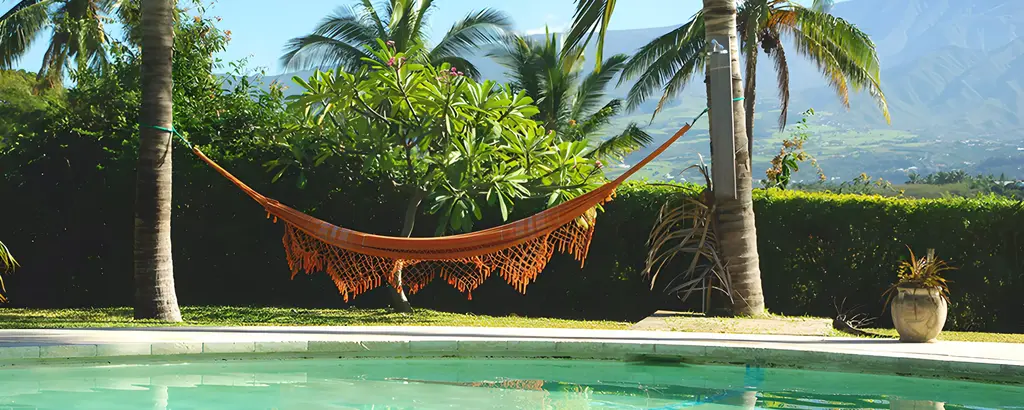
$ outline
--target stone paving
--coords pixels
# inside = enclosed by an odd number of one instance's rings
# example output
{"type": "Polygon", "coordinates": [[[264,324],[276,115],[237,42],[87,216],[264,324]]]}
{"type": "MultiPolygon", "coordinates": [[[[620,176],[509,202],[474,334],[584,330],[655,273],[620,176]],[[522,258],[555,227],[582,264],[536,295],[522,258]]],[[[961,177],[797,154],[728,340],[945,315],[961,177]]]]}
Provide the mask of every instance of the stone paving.
{"type": "Polygon", "coordinates": [[[1024,384],[1024,344],[949,342],[910,344],[895,341],[858,338],[721,334],[620,330],[425,327],[232,327],[228,328],[186,327],[182,328],[15,330],[0,330],[0,366],[31,364],[64,363],[71,361],[98,362],[138,359],[194,360],[206,357],[266,357],[270,354],[304,357],[323,356],[381,357],[440,356],[563,357],[589,359],[641,359],[743,364],[977,379],[1024,384]]]}

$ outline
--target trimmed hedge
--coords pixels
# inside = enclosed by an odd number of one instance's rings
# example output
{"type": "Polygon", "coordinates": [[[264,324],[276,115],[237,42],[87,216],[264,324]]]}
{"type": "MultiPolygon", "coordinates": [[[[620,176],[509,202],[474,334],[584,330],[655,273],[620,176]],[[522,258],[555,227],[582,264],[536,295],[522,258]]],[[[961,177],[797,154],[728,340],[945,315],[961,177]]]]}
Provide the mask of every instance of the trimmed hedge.
{"type": "MultiPolygon", "coordinates": [[[[880,326],[891,323],[883,314],[881,294],[895,278],[896,263],[907,255],[907,244],[920,253],[933,246],[939,256],[961,269],[950,273],[952,296],[948,329],[1024,332],[1024,213],[1021,203],[999,198],[919,200],[787,191],[757,191],[755,197],[761,267],[767,306],[773,312],[794,315],[835,315],[834,299],[878,317],[880,326]]],[[[111,159],[110,149],[87,136],[61,137],[42,145],[30,164],[22,157],[0,157],[0,170],[7,170],[0,184],[0,215],[5,215],[0,234],[24,267],[6,280],[14,306],[45,307],[120,306],[132,304],[132,224],[133,162],[123,157],[111,159]]],[[[173,233],[176,283],[181,304],[345,307],[326,274],[289,276],[281,246],[282,227],[270,223],[257,205],[182,149],[176,155],[173,233]]],[[[680,194],[678,188],[629,183],[598,217],[598,226],[585,267],[566,255],[557,255],[524,296],[496,278],[475,291],[472,302],[439,280],[412,297],[413,305],[459,312],[624,320],[637,320],[659,308],[699,309],[699,297],[684,305],[650,288],[638,275],[647,253],[646,239],[658,210],[665,201],[680,194]]],[[[402,203],[381,187],[339,177],[339,171],[322,167],[302,191],[289,183],[269,184],[269,175],[258,165],[275,156],[256,148],[232,155],[210,154],[259,191],[328,221],[368,232],[397,234],[402,203]]],[[[388,296],[378,289],[354,300],[353,306],[384,306],[388,296]]],[[[429,236],[433,223],[424,219],[419,234],[429,236]]]]}
{"type": "Polygon", "coordinates": [[[1024,202],[997,197],[970,198],[914,199],[772,190],[755,192],[755,205],[764,291],[769,309],[775,312],[796,315],[835,315],[834,299],[846,298],[845,307],[863,306],[863,312],[880,317],[879,325],[891,325],[888,309],[882,313],[884,299],[880,296],[896,278],[895,270],[899,261],[908,257],[907,245],[918,255],[933,247],[937,255],[958,269],[947,274],[952,292],[947,329],[999,332],[1024,332],[1024,247],[1024,202]]]}

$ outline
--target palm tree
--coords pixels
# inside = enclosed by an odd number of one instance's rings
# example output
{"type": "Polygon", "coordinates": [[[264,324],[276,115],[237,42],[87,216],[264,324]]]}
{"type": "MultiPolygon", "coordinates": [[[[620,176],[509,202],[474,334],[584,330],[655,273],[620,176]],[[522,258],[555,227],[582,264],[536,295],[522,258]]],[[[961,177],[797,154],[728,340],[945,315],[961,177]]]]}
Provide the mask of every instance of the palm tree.
{"type": "Polygon", "coordinates": [[[103,25],[113,20],[108,16],[122,4],[122,0],[22,0],[17,3],[0,18],[0,69],[9,69],[25,53],[44,30],[52,29],[50,43],[43,57],[42,65],[37,75],[39,80],[45,80],[46,87],[62,83],[66,67],[73,63],[81,67],[103,70],[109,61],[106,51],[108,38],[103,25]]]}
{"type": "MultiPolygon", "coordinates": [[[[810,8],[786,0],[745,0],[738,10],[737,24],[745,65],[744,104],[746,119],[748,151],[752,152],[754,114],[756,99],[756,72],[760,48],[772,61],[776,72],[780,106],[779,127],[783,130],[788,120],[790,74],[783,39],[791,40],[797,54],[810,59],[827,79],[843,105],[849,109],[849,89],[867,91],[875,99],[887,121],[890,117],[879,76],[880,66],[874,44],[868,36],[851,23],[829,14],[833,0],[814,0],[810,8]]],[[[629,94],[628,109],[635,109],[649,97],[660,91],[661,97],[654,114],[658,113],[666,102],[676,97],[696,74],[703,73],[706,56],[703,51],[705,47],[704,15],[701,10],[688,22],[645,45],[627,64],[622,80],[637,79],[629,94]]]]}
{"type": "MultiPolygon", "coordinates": [[[[746,0],[737,11],[734,0],[705,0],[704,8],[686,23],[645,45],[628,62],[620,81],[637,79],[627,98],[627,108],[633,110],[659,90],[661,97],[654,115],[670,100],[677,96],[695,75],[706,70],[706,34],[711,31],[720,32],[724,27],[706,28],[709,10],[715,11],[716,18],[731,13],[746,57],[746,83],[733,85],[734,92],[743,89],[743,113],[745,144],[737,140],[737,159],[737,184],[742,198],[749,198],[754,106],[755,101],[757,50],[758,45],[772,58],[776,69],[782,113],[779,120],[780,128],[786,126],[789,98],[789,72],[782,38],[791,38],[797,53],[813,61],[826,77],[844,105],[849,106],[849,89],[865,89],[874,97],[888,122],[889,114],[879,77],[879,63],[874,45],[868,36],[846,21],[828,14],[834,0],[813,0],[810,9],[786,0],[746,0]],[[746,173],[741,170],[741,156],[746,163],[746,173]]],[[[739,257],[745,267],[730,265],[730,274],[739,282],[741,299],[751,301],[762,300],[753,223],[753,212],[744,208],[730,210],[724,205],[719,208],[721,221],[737,222],[733,228],[719,227],[724,231],[749,227],[750,238],[736,241],[723,240],[723,253],[739,257]],[[742,290],[743,282],[748,282],[747,290],[742,290]],[[725,217],[724,212],[733,212],[733,216],[725,217]]],[[[616,0],[577,0],[577,9],[567,43],[574,45],[585,43],[596,33],[599,39],[598,49],[600,53],[616,0]]]]}
{"type": "MultiPolygon", "coordinates": [[[[723,259],[730,278],[734,315],[760,315],[764,313],[764,303],[756,244],[756,233],[752,199],[752,178],[747,145],[743,143],[746,133],[744,126],[735,127],[733,136],[736,143],[736,175],[737,199],[719,200],[716,205],[716,231],[723,259]]],[[[730,39],[728,45],[732,57],[730,68],[733,73],[739,73],[736,32],[736,0],[704,0],[704,8],[697,18],[646,46],[630,60],[634,63],[657,56],[657,61],[668,60],[656,67],[671,67],[691,70],[704,69],[705,48],[702,39],[710,35],[725,35],[730,39]],[[678,38],[700,38],[699,44],[695,41],[684,42],[674,41],[678,38]],[[656,48],[662,50],[659,54],[651,51],[656,48]]],[[[577,11],[567,44],[579,45],[596,32],[603,38],[615,4],[614,0],[577,0],[577,11]]],[[[677,75],[684,70],[662,72],[660,78],[645,81],[663,84],[667,94],[673,94],[690,78],[691,74],[677,75]]],[[[734,119],[745,125],[744,110],[739,104],[733,103],[734,119]]],[[[742,79],[733,75],[733,97],[741,97],[742,79]]]]}
{"type": "MultiPolygon", "coordinates": [[[[535,100],[540,111],[534,118],[547,129],[556,131],[561,139],[571,141],[593,141],[604,135],[599,133],[623,110],[623,100],[611,99],[601,105],[606,98],[605,88],[623,68],[628,56],[623,54],[612,56],[604,61],[602,70],[584,74],[581,69],[584,62],[579,49],[564,53],[557,34],[546,33],[543,41],[513,35],[508,37],[503,49],[489,55],[508,70],[511,87],[524,91],[535,100]]],[[[635,123],[631,123],[618,134],[597,143],[586,156],[602,159],[620,157],[651,142],[651,137],[635,123]]]]}
{"type": "Polygon", "coordinates": [[[421,46],[420,60],[435,65],[448,63],[474,78],[479,78],[479,72],[475,66],[462,56],[470,54],[481,47],[498,43],[511,27],[511,21],[503,12],[488,9],[472,12],[453,25],[442,39],[431,48],[426,46],[428,42],[427,20],[435,5],[433,0],[391,0],[376,5],[370,0],[362,0],[356,8],[342,7],[321,21],[311,34],[290,40],[280,61],[289,69],[331,69],[340,67],[349,71],[353,71],[364,64],[363,58],[374,58],[367,47],[376,47],[377,38],[391,43],[400,52],[405,52],[421,46]]]}
{"type": "MultiPolygon", "coordinates": [[[[725,265],[730,275],[732,296],[732,310],[735,315],[764,315],[765,309],[759,264],[755,220],[752,197],[752,169],[750,165],[750,153],[745,143],[747,133],[743,126],[734,127],[736,191],[736,198],[717,200],[717,223],[715,227],[725,265]]],[[[736,31],[736,9],[735,0],[704,0],[705,32],[706,37],[727,36],[730,56],[730,73],[740,73],[736,31]]],[[[742,80],[738,75],[732,75],[733,121],[743,125],[745,113],[743,107],[735,102],[742,94],[742,80]]]]}
{"type": "Polygon", "coordinates": [[[174,285],[171,245],[171,194],[172,170],[170,133],[153,127],[172,128],[172,100],[173,12],[172,0],[141,0],[142,32],[142,96],[141,101],[139,154],[136,188],[134,254],[135,302],[134,317],[176,322],[182,321],[174,285]]]}

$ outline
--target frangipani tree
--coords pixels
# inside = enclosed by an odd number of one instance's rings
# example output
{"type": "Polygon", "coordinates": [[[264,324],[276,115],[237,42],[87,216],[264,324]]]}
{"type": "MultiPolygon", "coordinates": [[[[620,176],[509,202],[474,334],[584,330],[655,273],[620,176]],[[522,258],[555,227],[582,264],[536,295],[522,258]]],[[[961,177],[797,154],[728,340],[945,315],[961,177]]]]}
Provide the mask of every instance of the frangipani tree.
{"type": "MultiPolygon", "coordinates": [[[[421,64],[410,57],[420,52],[414,48],[407,53],[398,51],[393,44],[380,40],[363,67],[355,72],[334,71],[318,72],[310,79],[294,78],[304,93],[293,97],[290,105],[300,118],[279,142],[289,147],[292,154],[268,164],[281,176],[287,169],[314,166],[336,155],[361,160],[363,174],[395,187],[408,200],[400,236],[411,236],[418,215],[425,211],[439,216],[435,234],[470,231],[483,216],[487,204],[506,220],[518,202],[534,198],[551,207],[596,187],[603,179],[600,163],[584,155],[590,150],[587,141],[563,141],[556,133],[531,119],[540,112],[524,91],[514,92],[491,81],[476,82],[454,66],[421,64]]],[[[408,302],[400,292],[394,307],[400,311],[409,311],[408,302]]]]}

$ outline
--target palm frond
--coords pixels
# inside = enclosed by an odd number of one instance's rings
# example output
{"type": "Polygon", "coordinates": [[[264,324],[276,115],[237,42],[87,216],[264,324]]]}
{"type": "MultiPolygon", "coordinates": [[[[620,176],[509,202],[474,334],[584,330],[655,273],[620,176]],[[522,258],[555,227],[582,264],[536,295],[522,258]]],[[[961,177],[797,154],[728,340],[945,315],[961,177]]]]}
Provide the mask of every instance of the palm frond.
{"type": "Polygon", "coordinates": [[[41,31],[48,25],[50,8],[55,0],[21,0],[0,17],[0,69],[9,69],[30,47],[41,31]]]}
{"type": "Polygon", "coordinates": [[[332,14],[323,19],[316,27],[312,34],[291,39],[285,46],[285,53],[281,58],[281,63],[288,69],[336,68],[341,66],[350,69],[361,66],[361,58],[369,55],[363,46],[375,44],[378,30],[364,18],[355,14],[349,7],[340,7],[332,14]]]}
{"type": "Polygon", "coordinates": [[[419,3],[417,0],[393,0],[391,3],[390,20],[388,25],[389,39],[394,41],[398,50],[405,50],[409,49],[418,43],[419,39],[414,36],[413,29],[418,11],[416,8],[419,3]]]}
{"type": "Polygon", "coordinates": [[[608,31],[608,26],[616,5],[616,0],[576,0],[576,9],[571,27],[565,39],[565,45],[562,50],[562,55],[565,56],[572,52],[579,52],[585,47],[596,32],[598,36],[598,42],[596,50],[596,62],[595,71],[600,71],[602,62],[605,39],[608,31]]]}
{"type": "Polygon", "coordinates": [[[576,137],[574,140],[579,140],[591,138],[596,133],[612,122],[610,121],[620,113],[623,103],[622,99],[612,99],[604,105],[601,109],[582,120],[578,124],[574,129],[576,137]]]}
{"type": "Polygon", "coordinates": [[[429,26],[428,21],[434,5],[434,0],[420,0],[415,14],[411,15],[412,25],[409,35],[412,38],[419,40],[426,38],[425,32],[428,30],[429,26]]]}
{"type": "Polygon", "coordinates": [[[622,78],[638,78],[630,90],[627,99],[627,111],[634,111],[658,90],[662,93],[661,100],[652,116],[652,120],[661,110],[665,102],[675,97],[694,75],[702,71],[706,60],[703,15],[698,13],[691,21],[644,46],[631,58],[623,72],[622,78]]]}
{"type": "Polygon", "coordinates": [[[43,85],[52,87],[62,83],[64,69],[70,57],[71,57],[69,47],[72,41],[70,34],[65,31],[60,30],[56,30],[51,38],[49,46],[44,54],[43,63],[37,75],[37,79],[41,80],[43,85]]]}
{"type": "Polygon", "coordinates": [[[539,70],[543,69],[534,50],[538,46],[536,41],[513,34],[507,36],[498,50],[491,51],[487,55],[500,65],[506,68],[506,74],[509,78],[510,84],[518,90],[522,90],[532,97],[540,98],[540,86],[542,74],[539,70]]]}
{"type": "Polygon", "coordinates": [[[10,252],[3,242],[0,242],[0,272],[7,273],[12,271],[19,266],[17,261],[10,252]]]}
{"type": "Polygon", "coordinates": [[[361,5],[363,20],[366,25],[374,28],[376,32],[376,37],[381,38],[387,38],[387,31],[385,27],[385,24],[372,1],[373,0],[361,0],[361,5]]]}
{"type": "Polygon", "coordinates": [[[491,9],[487,9],[469,14],[453,25],[438,44],[430,51],[431,60],[443,57],[467,55],[482,47],[499,43],[505,38],[512,27],[511,19],[503,12],[491,9]]]}
{"type": "Polygon", "coordinates": [[[811,9],[812,10],[823,13],[830,13],[834,5],[835,0],[813,0],[812,4],[811,9]]]}
{"type": "MultiPolygon", "coordinates": [[[[0,274],[11,272],[20,266],[9,250],[1,241],[0,244],[0,274]]],[[[6,291],[2,276],[0,276],[0,303],[7,303],[8,301],[4,294],[6,291]]]]}
{"type": "Polygon", "coordinates": [[[573,92],[578,85],[580,75],[579,71],[582,54],[573,52],[563,55],[566,44],[560,43],[558,34],[551,34],[534,50],[539,66],[541,90],[540,95],[533,97],[538,99],[537,104],[541,111],[544,122],[544,126],[548,129],[563,129],[571,120],[573,92]]]}
{"type": "Polygon", "coordinates": [[[880,65],[873,42],[867,34],[843,19],[802,7],[793,5],[791,11],[777,13],[769,24],[792,36],[798,52],[812,60],[829,80],[845,107],[849,107],[849,88],[856,90],[866,89],[875,100],[887,122],[892,123],[884,93],[881,88],[880,65]]]}
{"type": "Polygon", "coordinates": [[[348,70],[354,70],[363,64],[362,57],[371,57],[365,49],[333,39],[317,35],[308,35],[290,40],[286,45],[287,52],[281,59],[282,64],[289,69],[319,69],[324,70],[342,67],[348,70]]]}
{"type": "Polygon", "coordinates": [[[780,107],[779,126],[780,131],[784,129],[788,121],[788,111],[790,99],[790,78],[785,50],[781,41],[768,55],[773,59],[775,70],[777,75],[778,91],[780,107]]]}
{"type": "Polygon", "coordinates": [[[609,58],[603,63],[603,67],[601,71],[594,71],[584,77],[577,88],[570,117],[577,120],[592,113],[597,108],[606,95],[605,90],[607,86],[623,68],[629,56],[625,54],[619,54],[609,58]]]}
{"type": "Polygon", "coordinates": [[[642,129],[635,123],[631,123],[619,134],[611,137],[601,142],[591,151],[586,154],[586,157],[602,160],[609,159],[620,159],[638,149],[642,148],[651,143],[653,139],[646,131],[642,129]]]}
{"type": "Polygon", "coordinates": [[[706,165],[688,167],[701,171],[709,185],[696,199],[687,192],[682,192],[679,199],[667,202],[663,205],[648,240],[649,252],[642,275],[650,281],[652,290],[656,286],[660,273],[678,257],[692,255],[685,269],[675,274],[664,288],[666,292],[677,296],[684,301],[695,292],[713,289],[722,291],[732,298],[731,278],[721,256],[715,225],[716,206],[712,199],[709,173],[706,165]]]}

